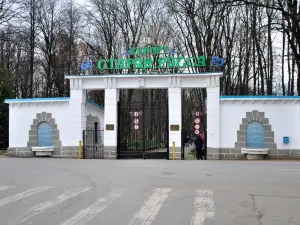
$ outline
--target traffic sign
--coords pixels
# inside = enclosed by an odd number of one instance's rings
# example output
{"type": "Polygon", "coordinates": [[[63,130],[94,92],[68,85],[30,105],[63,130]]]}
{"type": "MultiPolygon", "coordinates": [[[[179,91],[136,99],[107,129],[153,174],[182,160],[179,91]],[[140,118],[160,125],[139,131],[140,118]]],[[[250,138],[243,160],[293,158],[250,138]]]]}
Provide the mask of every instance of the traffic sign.
{"type": "Polygon", "coordinates": [[[200,126],[201,125],[197,124],[193,127],[197,130],[201,129],[200,128],[200,126]]]}
{"type": "Polygon", "coordinates": [[[135,118],[137,119],[134,119],[133,123],[134,121],[134,124],[138,125],[137,124],[139,123],[139,119],[135,118]]]}
{"type": "Polygon", "coordinates": [[[195,130],[195,134],[199,134],[201,132],[199,130],[195,130]]]}
{"type": "Polygon", "coordinates": [[[139,129],[139,125],[134,125],[134,129],[137,130],[139,129]]]}
{"type": "Polygon", "coordinates": [[[197,117],[200,116],[200,112],[198,111],[197,110],[195,114],[197,117]]]}
{"type": "Polygon", "coordinates": [[[140,114],[138,112],[134,112],[134,116],[136,117],[140,114]]]}
{"type": "Polygon", "coordinates": [[[193,121],[197,124],[201,123],[200,122],[200,120],[201,119],[197,118],[193,121]]]}

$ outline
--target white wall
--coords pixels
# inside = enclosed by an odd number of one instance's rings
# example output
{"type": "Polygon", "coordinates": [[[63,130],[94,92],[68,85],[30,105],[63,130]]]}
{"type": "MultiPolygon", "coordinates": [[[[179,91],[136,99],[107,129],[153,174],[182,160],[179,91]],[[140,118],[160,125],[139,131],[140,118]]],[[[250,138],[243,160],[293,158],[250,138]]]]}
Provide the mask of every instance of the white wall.
{"type": "Polygon", "coordinates": [[[117,128],[118,130],[117,123],[117,102],[119,98],[119,93],[118,89],[114,88],[107,88],[109,89],[105,89],[105,99],[104,103],[105,105],[104,124],[114,124],[114,129],[112,130],[104,130],[104,146],[108,146],[113,147],[117,146],[117,128]]]}
{"type": "Polygon", "coordinates": [[[169,110],[169,144],[170,148],[173,144],[174,141],[175,143],[175,147],[180,148],[182,143],[181,142],[181,136],[182,122],[182,118],[181,114],[182,110],[181,93],[181,88],[169,88],[168,91],[168,96],[169,106],[168,104],[169,110]],[[171,131],[170,126],[171,124],[178,125],[179,125],[179,130],[177,131],[171,131]]]}
{"type": "Polygon", "coordinates": [[[202,88],[211,87],[215,85],[215,84],[219,85],[219,77],[223,75],[219,71],[218,73],[182,74],[135,74],[107,75],[95,76],[91,75],[85,76],[66,76],[67,79],[70,79],[70,86],[71,90],[74,89],[79,88],[87,90],[100,90],[108,88],[109,85],[110,88],[125,89],[138,89],[142,87],[148,89],[152,89],[174,87],[176,87],[172,85],[177,82],[179,86],[183,88],[202,88]],[[136,79],[138,78],[144,78],[142,79],[136,79]],[[143,80],[143,82],[139,81],[143,80]]]}
{"type": "Polygon", "coordinates": [[[100,123],[100,130],[104,130],[104,110],[99,108],[100,107],[96,106],[95,105],[88,102],[86,104],[86,115],[87,117],[90,113],[92,116],[96,116],[99,117],[100,123]]]}
{"type": "Polygon", "coordinates": [[[219,87],[209,87],[211,88],[207,88],[207,147],[214,148],[219,148],[220,144],[220,108],[219,99],[220,91],[219,87]]]}
{"type": "Polygon", "coordinates": [[[81,89],[71,89],[70,92],[69,104],[68,119],[67,117],[68,123],[68,129],[69,127],[67,146],[78,146],[79,141],[82,140],[82,131],[85,129],[86,125],[86,112],[85,114],[86,106],[86,91],[81,89]]]}
{"type": "Polygon", "coordinates": [[[55,118],[55,122],[59,130],[60,140],[62,141],[62,145],[66,145],[68,137],[69,128],[68,123],[68,119],[69,101],[55,101],[47,102],[43,102],[33,102],[11,103],[9,105],[9,147],[26,147],[29,140],[29,131],[33,123],[33,119],[36,119],[36,114],[44,111],[48,113],[52,113],[52,118],[55,118]]]}
{"type": "Polygon", "coordinates": [[[242,124],[242,118],[246,118],[246,112],[249,112],[253,110],[257,110],[265,113],[265,118],[269,118],[269,123],[274,134],[274,141],[277,145],[278,149],[300,149],[300,99],[259,99],[255,98],[251,99],[250,98],[244,99],[220,99],[220,148],[233,148],[237,139],[237,132],[239,129],[239,125],[242,124]],[[288,136],[290,140],[290,144],[283,144],[282,140],[284,136],[288,136]]]}

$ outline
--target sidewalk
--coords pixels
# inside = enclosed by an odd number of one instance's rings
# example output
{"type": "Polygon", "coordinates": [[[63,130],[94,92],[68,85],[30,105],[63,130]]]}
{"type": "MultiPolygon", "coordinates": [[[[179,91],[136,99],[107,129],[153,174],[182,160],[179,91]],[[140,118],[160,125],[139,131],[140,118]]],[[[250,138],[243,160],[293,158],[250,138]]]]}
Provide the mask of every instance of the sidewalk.
{"type": "Polygon", "coordinates": [[[5,155],[7,151],[5,150],[0,150],[0,158],[7,157],[5,155]]]}

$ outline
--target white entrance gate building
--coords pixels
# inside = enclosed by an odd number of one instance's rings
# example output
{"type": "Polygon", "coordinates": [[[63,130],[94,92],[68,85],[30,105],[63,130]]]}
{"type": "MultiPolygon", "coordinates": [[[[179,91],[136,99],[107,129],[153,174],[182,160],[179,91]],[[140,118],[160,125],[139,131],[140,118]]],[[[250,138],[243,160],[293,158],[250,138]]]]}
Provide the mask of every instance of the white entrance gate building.
{"type": "Polygon", "coordinates": [[[105,90],[104,121],[104,151],[105,155],[109,154],[110,156],[115,157],[117,146],[117,131],[118,127],[117,120],[117,103],[119,99],[119,89],[168,89],[169,115],[169,147],[175,141],[176,153],[178,158],[180,154],[181,142],[182,117],[181,88],[207,88],[207,152],[209,156],[213,153],[219,153],[220,141],[220,107],[219,103],[220,89],[220,84],[219,80],[223,73],[202,73],[172,74],[120,75],[80,75],[66,76],[70,81],[69,120],[69,135],[68,146],[74,146],[78,145],[78,140],[82,140],[82,132],[86,127],[86,109],[85,105],[87,101],[86,96],[86,91],[91,90],[105,90]],[[179,131],[171,131],[170,125],[179,125],[179,131]],[[106,129],[106,124],[113,125],[113,129],[106,129]]]}

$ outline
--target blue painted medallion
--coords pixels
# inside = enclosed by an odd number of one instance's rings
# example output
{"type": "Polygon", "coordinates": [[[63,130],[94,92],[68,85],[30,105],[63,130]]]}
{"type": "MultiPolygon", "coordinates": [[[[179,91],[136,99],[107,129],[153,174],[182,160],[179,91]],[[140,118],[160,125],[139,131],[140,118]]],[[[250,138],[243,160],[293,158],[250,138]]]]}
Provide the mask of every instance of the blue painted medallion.
{"type": "Polygon", "coordinates": [[[263,125],[259,122],[251,122],[247,125],[246,136],[246,144],[247,148],[264,148],[264,129],[263,125]]]}
{"type": "Polygon", "coordinates": [[[52,129],[50,124],[46,122],[43,122],[38,125],[37,134],[37,145],[42,147],[43,146],[51,146],[52,144],[52,129]]]}

